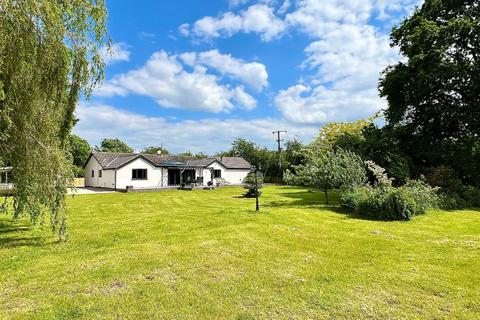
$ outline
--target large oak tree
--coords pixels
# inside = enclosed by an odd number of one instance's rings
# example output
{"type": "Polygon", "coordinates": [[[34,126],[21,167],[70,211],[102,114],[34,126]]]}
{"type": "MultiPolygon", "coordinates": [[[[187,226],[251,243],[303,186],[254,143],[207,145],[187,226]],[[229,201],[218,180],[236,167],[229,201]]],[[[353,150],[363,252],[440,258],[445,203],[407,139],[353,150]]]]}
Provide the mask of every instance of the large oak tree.
{"type": "Polygon", "coordinates": [[[404,147],[417,166],[428,167],[446,164],[454,168],[466,183],[475,183],[480,177],[480,145],[479,141],[480,125],[480,1],[440,0],[426,0],[424,4],[418,9],[398,27],[394,28],[391,35],[392,45],[399,47],[406,60],[386,69],[380,83],[380,94],[388,99],[386,116],[390,125],[399,128],[404,147]]]}

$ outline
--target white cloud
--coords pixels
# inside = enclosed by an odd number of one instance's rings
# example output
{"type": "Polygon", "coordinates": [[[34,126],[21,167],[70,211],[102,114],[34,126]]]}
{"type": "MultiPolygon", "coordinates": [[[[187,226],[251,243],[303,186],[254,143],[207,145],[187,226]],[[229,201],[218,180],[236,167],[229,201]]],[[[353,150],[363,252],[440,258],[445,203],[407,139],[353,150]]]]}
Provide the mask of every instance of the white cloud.
{"type": "Polygon", "coordinates": [[[334,83],[333,88],[356,91],[376,87],[381,70],[389,64],[393,63],[399,59],[399,55],[398,50],[390,47],[387,35],[378,34],[372,26],[362,26],[343,24],[336,29],[324,35],[320,40],[312,42],[305,50],[307,57],[306,64],[317,71],[316,80],[321,83],[334,83]]]}
{"type": "Polygon", "coordinates": [[[195,52],[187,52],[180,54],[179,57],[183,62],[185,64],[192,67],[196,65],[197,61],[197,53],[195,52]]]}
{"type": "Polygon", "coordinates": [[[221,74],[228,75],[236,79],[238,79],[247,84],[258,91],[261,91],[268,83],[268,74],[265,65],[257,62],[246,62],[241,59],[235,58],[228,54],[222,54],[217,50],[211,50],[209,51],[201,52],[197,54],[192,52],[185,53],[179,56],[186,64],[193,66],[196,64],[201,64],[218,70],[221,74]]]}
{"type": "Polygon", "coordinates": [[[382,102],[377,96],[375,89],[353,93],[347,91],[327,88],[323,86],[318,86],[313,89],[302,84],[298,84],[285,90],[281,90],[274,100],[276,104],[286,119],[294,123],[309,124],[318,124],[330,121],[351,121],[371,115],[382,107],[382,102]]]}
{"type": "Polygon", "coordinates": [[[240,106],[248,110],[255,108],[257,101],[244,90],[243,86],[233,88],[229,85],[220,83],[220,78],[213,74],[208,74],[206,66],[214,68],[222,74],[226,74],[247,84],[258,90],[262,89],[267,83],[268,75],[264,65],[256,62],[249,63],[231,56],[220,53],[216,50],[198,53],[189,52],[178,55],[168,55],[165,51],[160,51],[153,54],[143,67],[117,76],[105,82],[95,90],[94,95],[106,97],[117,96],[125,96],[131,93],[152,97],[161,106],[169,108],[178,108],[216,112],[228,112],[234,108],[234,101],[238,102],[240,106]],[[188,73],[181,62],[192,67],[193,71],[188,73]]]}
{"type": "Polygon", "coordinates": [[[243,89],[244,88],[240,86],[235,88],[235,97],[238,102],[242,106],[246,109],[250,110],[255,108],[257,104],[257,101],[243,89]]]}
{"type": "Polygon", "coordinates": [[[289,0],[284,0],[281,6],[277,11],[279,14],[284,14],[288,11],[291,6],[291,1],[289,0]]]}
{"type": "MultiPolygon", "coordinates": [[[[300,123],[320,123],[330,121],[338,121],[353,120],[368,116],[385,106],[386,102],[378,97],[377,86],[381,71],[387,66],[396,62],[400,57],[397,49],[390,47],[388,36],[380,32],[368,22],[381,8],[379,2],[365,1],[359,1],[329,0],[320,2],[312,0],[304,0],[297,3],[297,9],[285,17],[290,26],[295,26],[315,39],[305,50],[307,57],[303,65],[305,72],[305,83],[299,83],[279,92],[275,100],[277,106],[288,120],[300,123]]],[[[390,11],[394,10],[394,6],[382,9],[390,11]]]]}
{"type": "Polygon", "coordinates": [[[178,27],[180,33],[184,36],[188,36],[190,32],[189,31],[190,26],[189,25],[188,23],[185,23],[181,25],[180,24],[179,29],[178,27]]]}
{"type": "Polygon", "coordinates": [[[263,41],[270,41],[278,37],[285,30],[286,24],[274,14],[274,9],[268,5],[262,4],[257,4],[249,7],[245,10],[241,11],[237,14],[232,12],[227,12],[220,16],[216,17],[208,16],[198,20],[194,23],[190,30],[186,29],[188,25],[182,25],[180,31],[183,35],[191,34],[197,38],[202,39],[208,39],[222,37],[229,37],[238,32],[251,33],[259,33],[263,41]]]}
{"type": "Polygon", "coordinates": [[[138,69],[117,76],[110,80],[105,82],[101,87],[96,90],[95,94],[101,96],[125,95],[129,93],[133,93],[151,97],[157,101],[161,106],[169,108],[181,108],[195,110],[201,110],[213,112],[219,112],[232,110],[234,106],[231,101],[235,97],[235,92],[227,86],[219,84],[216,76],[206,73],[206,69],[202,66],[196,66],[192,72],[185,71],[175,55],[168,55],[164,50],[153,54],[144,66],[138,69]]]}
{"type": "Polygon", "coordinates": [[[366,24],[368,19],[371,15],[372,5],[371,1],[330,0],[319,1],[315,0],[302,0],[297,2],[296,10],[288,14],[285,19],[289,26],[296,27],[301,31],[309,34],[315,37],[322,37],[326,32],[330,32],[336,29],[340,24],[366,24]]]}
{"type": "Polygon", "coordinates": [[[185,120],[178,122],[169,122],[165,118],[155,117],[150,117],[114,108],[108,105],[96,104],[96,105],[80,103],[75,114],[80,120],[74,128],[75,133],[85,138],[93,145],[98,144],[104,137],[117,137],[125,141],[130,145],[139,150],[146,146],[163,144],[169,151],[178,152],[189,150],[196,152],[206,152],[210,154],[220,151],[229,149],[234,138],[240,137],[252,140],[258,143],[272,148],[276,146],[271,131],[277,129],[288,130],[287,139],[295,137],[308,141],[317,133],[317,127],[293,125],[284,120],[272,119],[259,119],[246,121],[239,119],[217,119],[185,120]]]}
{"type": "Polygon", "coordinates": [[[279,91],[275,100],[277,106],[288,120],[303,123],[317,123],[345,119],[353,119],[367,116],[385,106],[385,101],[379,98],[376,89],[381,70],[402,58],[398,54],[398,50],[390,47],[387,32],[398,17],[408,15],[416,5],[421,4],[422,0],[398,0],[394,1],[378,0],[299,0],[295,2],[275,0],[264,0],[259,4],[253,5],[242,11],[236,12],[232,10],[217,17],[203,17],[188,28],[190,36],[197,38],[229,37],[236,33],[245,32],[257,33],[265,42],[281,37],[287,30],[295,30],[311,37],[312,41],[305,49],[306,58],[303,64],[303,74],[297,84],[292,84],[289,88],[279,91]],[[380,26],[371,24],[375,20],[385,20],[380,26]]]}
{"type": "Polygon", "coordinates": [[[130,57],[130,52],[128,49],[128,45],[124,43],[120,42],[118,43],[112,43],[110,47],[111,48],[105,47],[100,48],[100,53],[102,57],[107,65],[115,63],[121,61],[129,61],[130,57]]]}

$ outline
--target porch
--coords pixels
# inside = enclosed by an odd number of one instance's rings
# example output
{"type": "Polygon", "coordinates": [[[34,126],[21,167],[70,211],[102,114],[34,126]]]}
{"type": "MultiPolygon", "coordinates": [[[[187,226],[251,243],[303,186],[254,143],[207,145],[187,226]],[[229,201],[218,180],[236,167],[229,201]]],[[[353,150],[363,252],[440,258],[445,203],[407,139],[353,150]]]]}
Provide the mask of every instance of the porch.
{"type": "Polygon", "coordinates": [[[213,177],[209,168],[195,167],[181,166],[183,167],[167,167],[167,183],[165,187],[177,187],[186,188],[184,187],[193,188],[202,188],[209,185],[213,185],[213,177]]]}

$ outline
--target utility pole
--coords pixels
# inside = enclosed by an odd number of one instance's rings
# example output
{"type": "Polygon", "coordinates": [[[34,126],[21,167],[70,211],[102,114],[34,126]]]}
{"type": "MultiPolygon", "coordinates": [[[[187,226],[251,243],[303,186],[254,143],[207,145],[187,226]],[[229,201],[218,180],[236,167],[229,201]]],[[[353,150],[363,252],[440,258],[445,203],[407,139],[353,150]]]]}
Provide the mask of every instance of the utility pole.
{"type": "Polygon", "coordinates": [[[259,202],[258,185],[258,171],[256,166],[255,169],[255,173],[254,171],[255,177],[255,185],[256,201],[256,212],[260,211],[259,210],[259,202]]]}
{"type": "Polygon", "coordinates": [[[282,171],[281,154],[281,141],[282,143],[283,139],[281,139],[281,133],[287,133],[287,131],[283,130],[276,130],[278,131],[273,131],[272,134],[277,134],[277,138],[278,152],[278,161],[279,169],[282,175],[282,171]]]}

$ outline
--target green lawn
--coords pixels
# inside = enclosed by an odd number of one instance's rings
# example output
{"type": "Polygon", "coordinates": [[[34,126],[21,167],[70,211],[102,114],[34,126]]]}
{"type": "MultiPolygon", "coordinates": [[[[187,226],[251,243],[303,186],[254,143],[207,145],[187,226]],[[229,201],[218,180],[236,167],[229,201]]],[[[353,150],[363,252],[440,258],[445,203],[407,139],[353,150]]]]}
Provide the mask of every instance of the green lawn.
{"type": "Polygon", "coordinates": [[[84,195],[69,199],[69,241],[58,244],[46,226],[43,231],[24,222],[12,223],[8,217],[0,215],[0,319],[32,318],[49,319],[126,319],[161,318],[196,319],[317,318],[466,319],[480,318],[480,211],[430,212],[409,222],[382,222],[366,220],[339,212],[336,208],[323,206],[323,194],[298,188],[265,187],[260,215],[253,212],[254,200],[240,198],[241,188],[230,187],[211,191],[172,191],[143,193],[84,195]]]}

